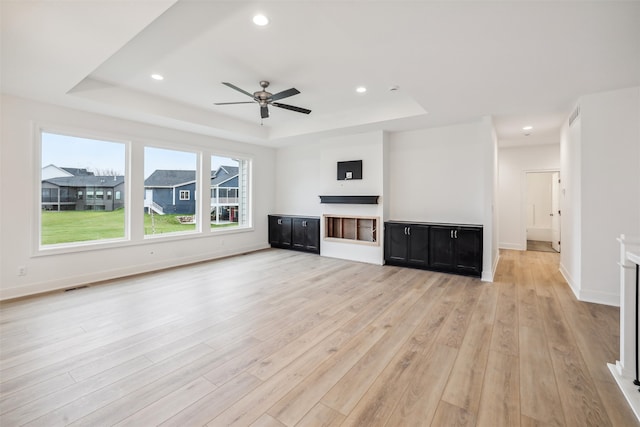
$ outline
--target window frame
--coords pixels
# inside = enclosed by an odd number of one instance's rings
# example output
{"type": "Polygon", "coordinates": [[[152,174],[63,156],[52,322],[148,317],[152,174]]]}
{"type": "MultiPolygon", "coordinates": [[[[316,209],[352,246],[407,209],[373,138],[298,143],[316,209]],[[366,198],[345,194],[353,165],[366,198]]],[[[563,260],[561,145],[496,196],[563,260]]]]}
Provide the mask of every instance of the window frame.
{"type": "MultiPolygon", "coordinates": [[[[137,138],[135,142],[129,136],[101,130],[90,130],[72,126],[32,121],[33,161],[36,177],[33,185],[32,216],[31,256],[37,257],[115,248],[154,244],[156,239],[160,238],[164,241],[175,241],[205,238],[209,238],[213,235],[229,235],[254,231],[253,216],[253,156],[214,147],[137,138]],[[42,154],[43,132],[75,138],[82,138],[123,144],[125,152],[124,176],[125,180],[122,191],[113,189],[113,200],[124,200],[124,234],[122,238],[94,240],[46,245],[41,245],[42,154]],[[138,230],[132,229],[133,224],[141,226],[141,222],[132,220],[132,216],[137,214],[137,208],[143,209],[144,200],[133,201],[134,185],[144,186],[143,173],[131,173],[135,169],[144,169],[144,158],[143,153],[145,147],[194,152],[197,156],[196,185],[193,197],[200,200],[196,209],[197,218],[209,217],[209,207],[211,198],[209,180],[211,167],[210,160],[212,156],[235,159],[244,163],[247,193],[245,199],[244,224],[236,226],[214,229],[202,226],[203,221],[198,221],[199,227],[194,231],[162,234],[154,236],[144,235],[144,225],[138,230]],[[140,183],[134,183],[134,179],[139,179],[140,183]]],[[[81,189],[75,194],[76,198],[87,200],[86,189],[81,189]]]]}
{"type": "MultiPolygon", "coordinates": [[[[125,184],[130,173],[131,141],[119,135],[110,134],[106,132],[98,132],[85,129],[46,124],[34,123],[34,151],[34,161],[36,178],[34,184],[36,189],[33,193],[38,196],[34,198],[34,207],[36,214],[33,218],[32,256],[36,256],[72,252],[80,252],[93,247],[100,248],[112,245],[119,246],[130,241],[129,198],[125,198],[124,211],[124,236],[115,238],[51,244],[42,245],[42,204],[41,200],[42,180],[42,159],[43,133],[51,134],[73,138],[87,139],[123,145],[124,151],[124,168],[125,184]]],[[[88,190],[84,189],[80,190],[82,199],[87,200],[88,190]]]]}

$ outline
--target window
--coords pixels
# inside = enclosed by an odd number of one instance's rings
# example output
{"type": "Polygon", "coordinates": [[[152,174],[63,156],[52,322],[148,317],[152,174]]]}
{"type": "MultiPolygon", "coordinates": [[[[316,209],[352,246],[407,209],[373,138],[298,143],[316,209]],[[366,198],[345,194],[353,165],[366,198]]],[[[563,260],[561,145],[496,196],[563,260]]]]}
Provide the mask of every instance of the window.
{"type": "Polygon", "coordinates": [[[73,251],[83,250],[82,244],[108,243],[112,247],[128,243],[130,227],[133,241],[156,236],[172,235],[175,240],[184,235],[214,232],[219,229],[242,228],[251,226],[249,185],[251,160],[216,155],[206,151],[211,160],[211,179],[201,183],[202,177],[209,174],[197,169],[204,162],[197,150],[144,147],[144,158],[132,158],[131,168],[145,170],[135,182],[128,182],[126,174],[128,167],[128,143],[98,138],[57,134],[46,130],[35,134],[40,137],[41,175],[35,197],[40,199],[34,227],[34,241],[41,250],[55,249],[73,251]],[[135,192],[142,197],[134,203],[135,210],[124,209],[130,185],[144,186],[143,192],[135,192]],[[135,221],[129,225],[131,215],[144,215],[144,223],[135,221]],[[209,206],[199,204],[201,199],[211,202],[209,206]]]}
{"type": "Polygon", "coordinates": [[[42,247],[47,247],[82,242],[91,242],[126,238],[125,225],[124,202],[115,203],[106,207],[101,200],[104,196],[104,191],[94,188],[101,182],[114,181],[121,184],[125,182],[126,148],[125,143],[58,134],[42,131],[40,137],[42,178],[40,182],[41,194],[41,206],[39,220],[39,242],[42,247]]]}
{"type": "Polygon", "coordinates": [[[222,227],[240,227],[249,225],[249,213],[248,187],[249,161],[247,160],[229,158],[229,157],[211,156],[211,206],[210,210],[211,214],[211,227],[214,229],[222,227]]]}
{"type": "Polygon", "coordinates": [[[144,195],[144,235],[147,236],[196,231],[197,217],[197,206],[195,198],[190,197],[191,193],[196,191],[197,177],[197,154],[192,152],[164,149],[152,147],[144,147],[144,195]]]}

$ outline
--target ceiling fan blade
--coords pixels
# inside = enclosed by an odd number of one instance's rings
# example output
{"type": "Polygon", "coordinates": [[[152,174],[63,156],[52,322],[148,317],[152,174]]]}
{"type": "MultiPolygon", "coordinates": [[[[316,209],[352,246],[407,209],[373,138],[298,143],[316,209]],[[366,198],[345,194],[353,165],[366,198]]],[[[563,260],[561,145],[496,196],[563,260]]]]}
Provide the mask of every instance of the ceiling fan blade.
{"type": "Polygon", "coordinates": [[[268,108],[267,106],[262,106],[260,110],[262,119],[267,118],[269,117],[269,113],[268,108]]]}
{"type": "Polygon", "coordinates": [[[299,107],[278,103],[272,103],[271,105],[281,108],[301,113],[308,114],[312,111],[311,110],[299,107]]]}
{"type": "Polygon", "coordinates": [[[218,103],[214,103],[214,105],[224,105],[241,104],[252,104],[256,102],[254,101],[247,101],[243,102],[228,102],[218,103]]]}
{"type": "Polygon", "coordinates": [[[293,88],[290,88],[290,89],[277,93],[271,96],[271,100],[273,101],[289,97],[300,93],[297,89],[293,88]]]}
{"type": "Polygon", "coordinates": [[[221,83],[233,89],[253,98],[254,96],[253,94],[246,91],[230,83],[226,82],[223,82],[221,83]]]}

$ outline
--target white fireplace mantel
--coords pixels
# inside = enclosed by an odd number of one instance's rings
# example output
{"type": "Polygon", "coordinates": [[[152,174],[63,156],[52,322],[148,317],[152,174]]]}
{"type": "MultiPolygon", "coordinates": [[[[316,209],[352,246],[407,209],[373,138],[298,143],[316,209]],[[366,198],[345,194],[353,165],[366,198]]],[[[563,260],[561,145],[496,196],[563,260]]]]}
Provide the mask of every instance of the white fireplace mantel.
{"type": "Polygon", "coordinates": [[[615,364],[608,364],[610,370],[637,418],[640,422],[640,393],[637,386],[632,383],[636,375],[636,368],[635,364],[637,348],[635,324],[636,284],[636,266],[640,264],[640,238],[630,238],[622,234],[617,240],[620,244],[620,259],[619,264],[620,272],[620,359],[615,364]]]}

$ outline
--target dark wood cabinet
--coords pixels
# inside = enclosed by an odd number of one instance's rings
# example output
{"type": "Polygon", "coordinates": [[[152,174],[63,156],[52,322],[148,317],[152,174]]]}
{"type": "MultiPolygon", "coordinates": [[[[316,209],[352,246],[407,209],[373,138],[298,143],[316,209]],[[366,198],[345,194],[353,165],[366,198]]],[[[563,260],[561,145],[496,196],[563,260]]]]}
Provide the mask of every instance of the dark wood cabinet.
{"type": "Polygon", "coordinates": [[[387,223],[385,227],[385,258],[388,263],[394,263],[400,265],[409,265],[422,266],[426,267],[428,264],[429,244],[428,235],[429,227],[425,225],[397,223],[387,223]]]}
{"type": "Polygon", "coordinates": [[[319,233],[319,219],[301,218],[294,217],[296,218],[292,218],[292,246],[294,249],[317,253],[319,253],[319,244],[320,240],[319,233]]]}
{"type": "Polygon", "coordinates": [[[394,222],[385,222],[385,262],[389,264],[429,269],[466,275],[480,276],[482,272],[482,226],[474,226],[449,224],[394,222]]]}
{"type": "Polygon", "coordinates": [[[432,225],[430,231],[430,241],[433,249],[431,252],[429,261],[431,268],[446,271],[455,272],[461,274],[480,276],[482,272],[482,227],[475,227],[448,225],[432,225]]]}
{"type": "Polygon", "coordinates": [[[291,247],[292,243],[291,235],[292,233],[292,221],[291,217],[277,216],[273,216],[269,215],[269,242],[272,247],[286,248],[287,249],[291,247]]]}
{"type": "Polygon", "coordinates": [[[269,232],[269,242],[272,247],[287,249],[292,249],[320,254],[320,218],[291,216],[281,215],[269,215],[268,220],[269,232]]]}

